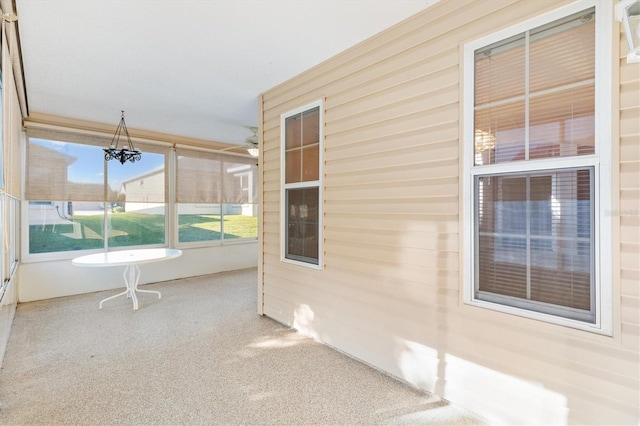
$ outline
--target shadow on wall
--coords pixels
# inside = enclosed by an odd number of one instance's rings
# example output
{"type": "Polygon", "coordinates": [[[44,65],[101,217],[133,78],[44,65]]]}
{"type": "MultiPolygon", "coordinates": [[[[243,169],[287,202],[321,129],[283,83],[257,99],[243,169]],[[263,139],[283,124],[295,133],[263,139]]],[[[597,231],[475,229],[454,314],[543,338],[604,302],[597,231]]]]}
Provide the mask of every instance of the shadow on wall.
{"type": "MultiPolygon", "coordinates": [[[[421,388],[437,394],[457,404],[486,417],[494,424],[567,424],[569,411],[567,398],[563,395],[545,388],[543,384],[529,381],[491,369],[450,353],[448,342],[452,327],[447,323],[452,309],[455,309],[447,299],[447,286],[442,280],[438,280],[435,299],[437,304],[435,315],[436,324],[434,348],[425,344],[396,337],[396,357],[403,379],[421,388]]],[[[437,252],[442,253],[452,250],[446,245],[447,237],[446,226],[440,222],[437,226],[437,252]]],[[[437,270],[448,270],[446,263],[440,256],[437,266],[437,270]]],[[[471,351],[475,349],[473,342],[469,341],[471,351]]]]}

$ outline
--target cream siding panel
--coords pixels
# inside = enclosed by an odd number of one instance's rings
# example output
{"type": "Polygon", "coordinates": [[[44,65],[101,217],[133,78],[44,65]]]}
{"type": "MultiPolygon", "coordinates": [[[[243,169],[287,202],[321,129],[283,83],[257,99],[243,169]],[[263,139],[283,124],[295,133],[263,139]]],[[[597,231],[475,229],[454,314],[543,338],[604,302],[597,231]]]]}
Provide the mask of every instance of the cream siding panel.
{"type": "MultiPolygon", "coordinates": [[[[622,215],[620,218],[620,222],[621,226],[620,231],[622,241],[631,243],[640,241],[640,215],[622,215]]],[[[640,260],[639,262],[639,270],[640,268],[640,260]]]]}
{"type": "Polygon", "coordinates": [[[637,118],[640,117],[640,108],[635,107],[633,108],[624,109],[620,111],[620,131],[621,135],[640,135],[640,120],[637,118]]]}
{"type": "Polygon", "coordinates": [[[621,271],[621,293],[628,296],[635,297],[640,297],[640,285],[637,284],[640,283],[640,268],[632,269],[628,268],[621,271]]]}
{"type": "Polygon", "coordinates": [[[360,232],[374,230],[394,230],[404,237],[408,235],[425,232],[437,235],[458,234],[458,223],[457,216],[453,219],[441,216],[433,215],[424,215],[406,214],[402,216],[403,220],[399,220],[395,217],[384,216],[376,213],[365,213],[354,215],[337,215],[331,218],[333,227],[338,228],[349,228],[360,232]]]}
{"type": "MultiPolygon", "coordinates": [[[[640,98],[640,67],[636,64],[628,64],[623,60],[620,67],[620,176],[619,209],[613,213],[620,221],[620,261],[621,292],[620,315],[623,347],[636,350],[640,345],[640,293],[638,289],[640,282],[640,98]]],[[[625,39],[621,39],[621,44],[627,43],[625,39]]],[[[620,52],[627,52],[622,48],[620,52]]]]}
{"type": "Polygon", "coordinates": [[[426,144],[432,144],[445,142],[451,145],[457,146],[458,130],[449,126],[430,127],[429,140],[425,140],[424,132],[424,128],[398,133],[394,138],[392,147],[390,147],[388,138],[383,137],[379,138],[374,138],[363,141],[359,140],[354,141],[347,138],[341,138],[340,143],[336,143],[336,136],[329,139],[331,149],[326,153],[324,158],[326,162],[330,162],[334,160],[344,160],[350,157],[356,157],[364,154],[368,155],[379,152],[385,152],[395,149],[407,148],[412,149],[416,147],[420,148],[426,144]]]}
{"type": "Polygon", "coordinates": [[[621,137],[620,150],[620,156],[621,162],[640,162],[640,136],[636,135],[631,136],[621,137]]]}
{"type": "Polygon", "coordinates": [[[443,0],[431,8],[265,93],[263,116],[263,188],[264,282],[265,314],[414,385],[439,394],[460,405],[506,423],[638,423],[638,367],[640,216],[636,213],[640,178],[639,105],[636,94],[640,85],[639,67],[620,66],[620,122],[615,124],[620,136],[619,188],[615,188],[621,203],[612,207],[612,214],[619,214],[621,243],[619,253],[620,283],[616,283],[616,335],[612,338],[462,305],[461,301],[459,196],[460,44],[568,3],[564,1],[475,1],[443,0]],[[323,178],[324,266],[320,271],[280,262],[280,113],[319,99],[324,99],[325,126],[323,178]]]}

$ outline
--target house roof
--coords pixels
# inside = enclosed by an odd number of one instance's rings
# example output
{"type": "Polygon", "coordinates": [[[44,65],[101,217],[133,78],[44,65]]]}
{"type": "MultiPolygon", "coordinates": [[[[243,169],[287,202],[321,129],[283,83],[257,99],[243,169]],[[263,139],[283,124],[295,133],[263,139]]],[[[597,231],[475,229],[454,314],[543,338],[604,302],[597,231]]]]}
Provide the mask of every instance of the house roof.
{"type": "Polygon", "coordinates": [[[424,9],[439,0],[167,0],[152,2],[145,0],[59,0],[53,1],[15,0],[22,54],[29,112],[45,114],[116,125],[124,109],[128,127],[207,140],[241,145],[252,134],[248,127],[257,126],[259,94],[424,9]]]}

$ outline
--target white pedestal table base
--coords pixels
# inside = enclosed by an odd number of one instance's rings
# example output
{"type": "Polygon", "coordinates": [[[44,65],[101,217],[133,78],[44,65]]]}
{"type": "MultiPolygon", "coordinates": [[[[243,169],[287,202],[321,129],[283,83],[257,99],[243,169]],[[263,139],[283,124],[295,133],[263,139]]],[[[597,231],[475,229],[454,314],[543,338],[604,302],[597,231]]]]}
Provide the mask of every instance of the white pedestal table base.
{"type": "Polygon", "coordinates": [[[147,290],[142,290],[138,288],[138,286],[140,275],[140,268],[135,264],[131,265],[126,265],[125,270],[123,274],[126,290],[122,292],[104,299],[99,303],[99,309],[101,309],[104,302],[120,296],[127,296],[127,298],[131,298],[133,302],[133,309],[138,311],[138,300],[136,294],[137,292],[144,293],[154,293],[158,295],[158,299],[161,299],[161,294],[159,291],[147,290]]]}

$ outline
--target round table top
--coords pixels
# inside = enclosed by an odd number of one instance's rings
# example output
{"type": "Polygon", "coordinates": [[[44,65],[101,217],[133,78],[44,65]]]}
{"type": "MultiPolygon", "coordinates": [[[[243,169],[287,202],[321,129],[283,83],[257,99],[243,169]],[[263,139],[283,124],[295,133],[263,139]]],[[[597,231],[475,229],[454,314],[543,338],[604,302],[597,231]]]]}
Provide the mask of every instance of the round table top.
{"type": "Polygon", "coordinates": [[[152,248],[150,249],[137,249],[107,252],[92,254],[79,257],[73,259],[72,264],[76,266],[93,267],[103,267],[125,265],[148,263],[176,258],[182,255],[182,251],[178,249],[160,248],[152,248]]]}

